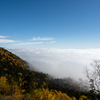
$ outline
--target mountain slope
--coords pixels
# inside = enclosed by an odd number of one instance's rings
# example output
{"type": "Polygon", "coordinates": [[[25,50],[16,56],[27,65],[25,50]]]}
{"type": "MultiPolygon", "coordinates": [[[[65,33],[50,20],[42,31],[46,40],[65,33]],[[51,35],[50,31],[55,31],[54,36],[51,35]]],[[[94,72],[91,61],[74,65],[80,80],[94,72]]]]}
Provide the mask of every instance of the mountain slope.
{"type": "Polygon", "coordinates": [[[22,60],[22,59],[8,51],[2,48],[0,48],[0,76],[5,76],[9,78],[11,76],[13,76],[15,81],[18,81],[18,79],[19,81],[18,76],[22,76],[27,73],[26,72],[25,70],[27,69],[25,68],[26,62],[22,60]]]}
{"type": "Polygon", "coordinates": [[[40,73],[33,71],[31,71],[27,65],[27,62],[26,62],[17,56],[10,52],[2,48],[0,48],[0,76],[6,76],[9,82],[11,82],[12,79],[17,82],[21,85],[23,83],[21,82],[28,81],[27,84],[28,85],[32,83],[33,81],[36,82],[37,82],[42,85],[42,82],[46,80],[46,76],[48,75],[41,73],[40,73]]]}

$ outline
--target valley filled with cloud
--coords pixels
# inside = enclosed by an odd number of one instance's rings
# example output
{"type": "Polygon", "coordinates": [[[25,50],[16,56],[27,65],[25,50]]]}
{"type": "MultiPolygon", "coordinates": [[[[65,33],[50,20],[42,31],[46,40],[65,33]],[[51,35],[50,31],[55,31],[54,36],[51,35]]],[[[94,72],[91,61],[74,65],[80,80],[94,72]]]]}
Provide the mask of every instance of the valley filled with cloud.
{"type": "Polygon", "coordinates": [[[85,75],[84,73],[85,67],[91,67],[91,62],[92,64],[93,60],[100,60],[100,49],[53,49],[37,48],[21,49],[17,48],[19,49],[14,49],[8,48],[8,50],[12,52],[28,62],[30,64],[31,68],[37,70],[41,72],[47,73],[57,78],[61,78],[70,77],[76,79],[82,78],[85,79],[85,75]]]}

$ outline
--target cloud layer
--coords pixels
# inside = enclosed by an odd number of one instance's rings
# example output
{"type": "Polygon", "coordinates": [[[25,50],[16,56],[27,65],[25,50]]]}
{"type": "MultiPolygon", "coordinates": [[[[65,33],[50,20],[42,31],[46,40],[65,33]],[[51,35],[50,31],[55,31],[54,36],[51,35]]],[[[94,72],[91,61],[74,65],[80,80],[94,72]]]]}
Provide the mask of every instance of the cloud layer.
{"type": "Polygon", "coordinates": [[[35,48],[31,49],[7,49],[16,54],[17,54],[17,55],[31,64],[31,67],[34,67],[40,71],[47,73],[51,75],[59,78],[68,77],[74,78],[76,79],[81,78],[85,78],[85,75],[83,73],[84,67],[86,66],[90,67],[90,63],[94,60],[100,60],[100,49],[83,49],[85,50],[79,49],[40,49],[35,48]]]}

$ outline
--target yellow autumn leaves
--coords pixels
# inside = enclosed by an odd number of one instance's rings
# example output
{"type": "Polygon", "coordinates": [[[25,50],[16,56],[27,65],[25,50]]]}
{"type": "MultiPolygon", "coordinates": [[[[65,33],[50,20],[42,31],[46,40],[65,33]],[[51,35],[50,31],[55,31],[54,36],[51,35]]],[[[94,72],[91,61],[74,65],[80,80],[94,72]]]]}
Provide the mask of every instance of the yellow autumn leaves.
{"type": "Polygon", "coordinates": [[[0,80],[0,100],[5,100],[5,96],[7,100],[9,99],[10,100],[22,100],[23,96],[22,92],[21,94],[21,89],[19,88],[17,84],[10,85],[7,83],[7,79],[5,77],[1,77],[0,80]]]}
{"type": "MultiPolygon", "coordinates": [[[[7,81],[6,77],[1,77],[0,80],[0,100],[4,99],[6,95],[7,100],[8,99],[13,100],[76,100],[76,98],[74,97],[70,97],[66,94],[61,92],[62,91],[53,90],[49,90],[47,87],[46,89],[44,88],[33,89],[33,90],[30,94],[28,93],[25,94],[25,90],[21,90],[21,89],[15,82],[13,85],[9,85],[7,82],[7,81]]],[[[81,100],[89,100],[86,96],[82,96],[78,99],[81,100]]],[[[37,85],[35,82],[34,85],[37,85]]]]}
{"type": "MultiPolygon", "coordinates": [[[[43,89],[45,88],[39,89],[41,88],[37,89],[34,89],[31,94],[32,95],[28,95],[25,99],[26,100],[78,100],[74,97],[70,97],[65,93],[60,92],[62,91],[52,90],[47,89],[49,88],[43,89]]],[[[83,96],[78,99],[80,100],[90,100],[85,96],[83,96]]]]}

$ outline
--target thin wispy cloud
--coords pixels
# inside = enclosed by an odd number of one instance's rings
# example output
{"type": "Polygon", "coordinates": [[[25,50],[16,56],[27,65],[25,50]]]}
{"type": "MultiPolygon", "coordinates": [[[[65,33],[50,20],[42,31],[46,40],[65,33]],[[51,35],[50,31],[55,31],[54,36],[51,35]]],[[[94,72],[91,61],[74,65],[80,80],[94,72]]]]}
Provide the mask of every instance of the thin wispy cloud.
{"type": "Polygon", "coordinates": [[[13,43],[8,45],[13,46],[26,46],[33,45],[38,44],[36,45],[40,44],[44,44],[45,45],[47,43],[51,43],[52,44],[56,42],[57,41],[51,41],[49,40],[53,40],[53,38],[43,38],[37,37],[33,37],[33,39],[28,41],[27,40],[25,41],[26,40],[22,41],[24,40],[19,41],[21,40],[16,40],[16,41],[13,39],[9,39],[9,36],[4,36],[0,35],[0,43],[4,43],[2,44],[7,43],[13,43]],[[44,41],[46,42],[43,42],[44,41]]]}
{"type": "Polygon", "coordinates": [[[55,41],[49,41],[51,42],[46,42],[46,44],[52,43],[51,44],[56,43],[56,41],[55,41]]]}
{"type": "Polygon", "coordinates": [[[49,43],[55,43],[57,41],[52,41],[49,43]]]}
{"type": "Polygon", "coordinates": [[[15,41],[14,40],[6,39],[0,39],[0,43],[14,43],[15,41]]]}
{"type": "Polygon", "coordinates": [[[14,45],[26,45],[37,44],[43,44],[43,42],[27,42],[23,43],[13,44],[14,45]]]}
{"type": "Polygon", "coordinates": [[[1,36],[0,34],[0,38],[6,38],[6,36],[1,36]]]}
{"type": "Polygon", "coordinates": [[[37,37],[36,39],[34,36],[32,40],[34,41],[41,40],[53,40],[53,38],[43,38],[37,37]]]}
{"type": "Polygon", "coordinates": [[[1,36],[0,34],[0,43],[12,43],[16,41],[9,39],[5,39],[9,37],[7,36],[1,36]]]}

